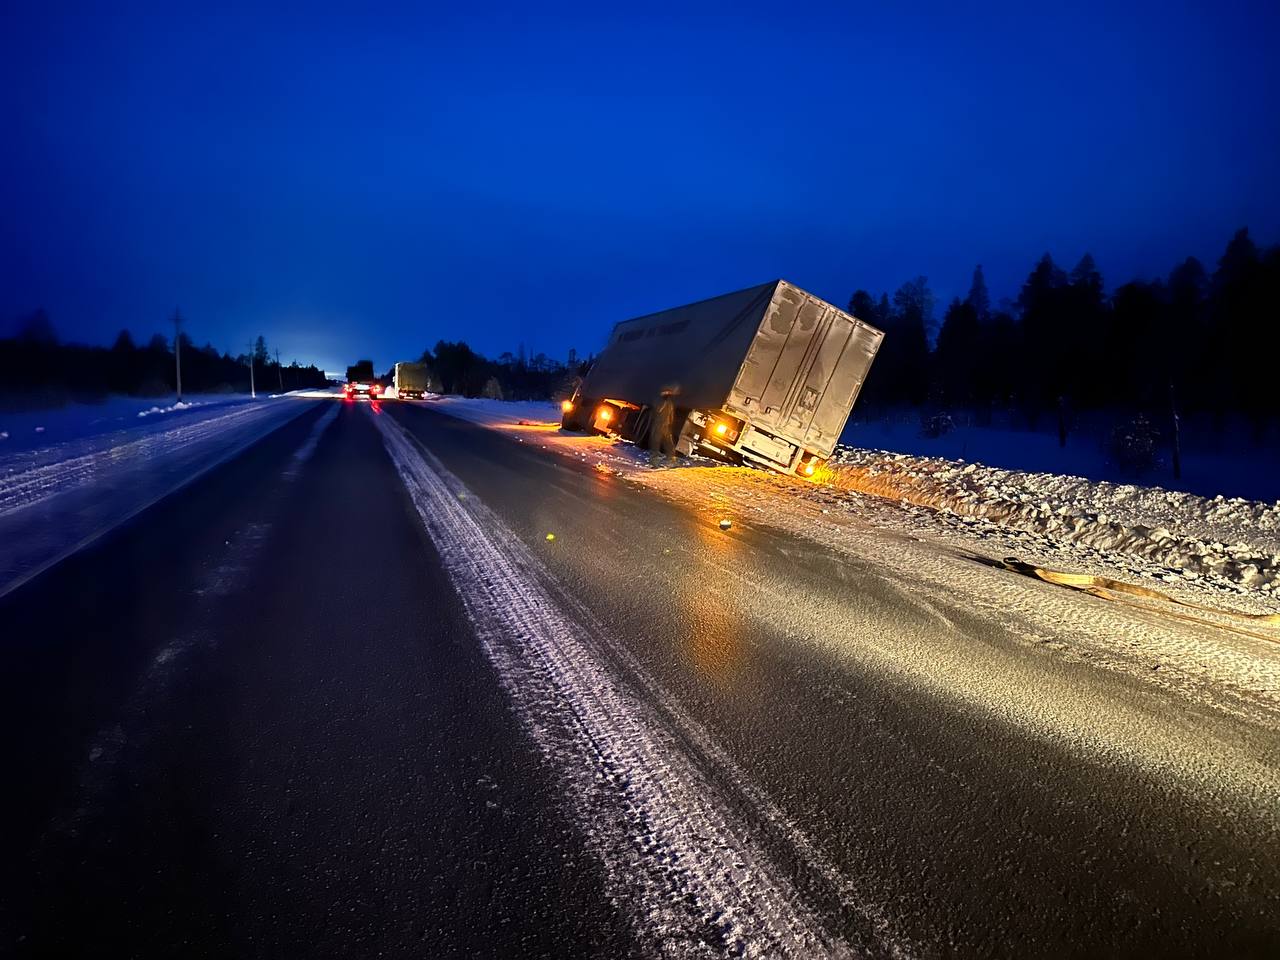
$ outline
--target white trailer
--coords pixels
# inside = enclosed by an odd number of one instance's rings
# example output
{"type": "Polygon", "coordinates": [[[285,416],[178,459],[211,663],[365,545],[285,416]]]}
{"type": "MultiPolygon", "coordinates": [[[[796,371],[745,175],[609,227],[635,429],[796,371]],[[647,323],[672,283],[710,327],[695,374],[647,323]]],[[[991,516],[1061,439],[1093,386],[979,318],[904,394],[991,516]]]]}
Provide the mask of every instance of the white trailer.
{"type": "Polygon", "coordinates": [[[394,385],[398,399],[420,399],[429,391],[430,369],[425,363],[399,362],[394,365],[394,385]]]}

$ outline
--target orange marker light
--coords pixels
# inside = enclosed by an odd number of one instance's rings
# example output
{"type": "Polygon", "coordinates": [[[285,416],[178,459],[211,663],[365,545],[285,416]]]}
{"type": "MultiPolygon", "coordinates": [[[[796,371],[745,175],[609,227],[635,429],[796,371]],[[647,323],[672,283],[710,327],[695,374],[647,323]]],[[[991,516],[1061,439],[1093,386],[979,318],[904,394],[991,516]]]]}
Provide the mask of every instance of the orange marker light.
{"type": "Polygon", "coordinates": [[[805,465],[804,471],[806,475],[813,475],[815,471],[815,464],[812,460],[805,465]]]}
{"type": "Polygon", "coordinates": [[[603,422],[609,422],[612,418],[612,410],[607,406],[601,406],[598,411],[597,418],[603,422]]]}
{"type": "Polygon", "coordinates": [[[715,429],[717,434],[722,436],[726,434],[728,430],[727,424],[723,423],[718,423],[715,429]]]}
{"type": "Polygon", "coordinates": [[[572,411],[574,405],[570,399],[566,399],[561,402],[561,406],[562,412],[567,413],[572,411]]]}

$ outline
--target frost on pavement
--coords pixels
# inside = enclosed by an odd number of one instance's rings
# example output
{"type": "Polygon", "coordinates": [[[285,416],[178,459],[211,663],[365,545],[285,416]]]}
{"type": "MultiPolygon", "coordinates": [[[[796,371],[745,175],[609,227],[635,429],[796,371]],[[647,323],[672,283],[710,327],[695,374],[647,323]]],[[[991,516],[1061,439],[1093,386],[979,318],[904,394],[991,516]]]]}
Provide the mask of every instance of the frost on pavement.
{"type": "Polygon", "coordinates": [[[390,417],[374,418],[389,452],[459,594],[486,653],[531,736],[566,782],[566,793],[620,903],[630,905],[639,935],[653,956],[837,957],[848,952],[809,911],[792,885],[756,844],[750,818],[742,817],[680,745],[682,738],[666,729],[646,700],[631,692],[601,657],[600,645],[578,617],[566,617],[542,580],[541,565],[516,537],[390,417]]]}
{"type": "Polygon", "coordinates": [[[139,426],[0,457],[0,595],[203,472],[231,456],[267,432],[307,410],[310,404],[289,399],[185,411],[181,419],[162,430],[149,425],[166,418],[133,419],[139,426]]]}

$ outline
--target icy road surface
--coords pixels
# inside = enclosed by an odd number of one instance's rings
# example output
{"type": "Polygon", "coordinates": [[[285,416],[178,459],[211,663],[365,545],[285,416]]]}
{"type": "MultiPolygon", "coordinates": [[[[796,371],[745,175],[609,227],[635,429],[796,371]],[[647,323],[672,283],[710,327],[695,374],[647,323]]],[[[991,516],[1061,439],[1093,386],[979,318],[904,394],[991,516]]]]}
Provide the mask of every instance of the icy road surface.
{"type": "Polygon", "coordinates": [[[0,943],[20,954],[507,956],[608,956],[1273,955],[1280,946],[1280,709],[1276,704],[1277,650],[1270,624],[1147,598],[1094,596],[997,567],[934,534],[929,514],[842,489],[804,488],[762,473],[694,464],[652,470],[626,446],[558,434],[529,408],[318,401],[132,519],[0,598],[9,638],[0,655],[0,726],[10,782],[0,836],[0,943]],[[441,415],[450,407],[486,424],[441,415]]]}
{"type": "MultiPolygon", "coordinates": [[[[776,497],[803,511],[806,501],[876,516],[876,522],[918,536],[923,530],[939,541],[1014,553],[1027,560],[1102,576],[1135,578],[1151,588],[1252,613],[1280,615],[1280,504],[1217,496],[1205,497],[1153,487],[1092,481],[1074,476],[1003,469],[978,464],[840,445],[816,484],[774,485],[776,497]]],[[[553,404],[439,397],[426,402],[449,415],[523,436],[548,448],[645,480],[646,454],[627,443],[559,433],[559,409],[553,404]]],[[[709,460],[681,461],[681,466],[711,465],[709,460]]]]}

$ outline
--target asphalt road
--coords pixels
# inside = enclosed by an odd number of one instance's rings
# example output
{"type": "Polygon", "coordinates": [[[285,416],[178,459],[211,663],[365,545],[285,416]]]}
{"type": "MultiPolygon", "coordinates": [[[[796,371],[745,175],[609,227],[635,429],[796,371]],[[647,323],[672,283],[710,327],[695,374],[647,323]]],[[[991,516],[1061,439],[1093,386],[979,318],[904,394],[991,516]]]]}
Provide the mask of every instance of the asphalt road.
{"type": "Polygon", "coordinates": [[[1275,738],[1264,730],[1087,665],[1060,661],[956,604],[943,610],[877,569],[758,525],[729,529],[614,476],[419,406],[320,403],[229,462],[1,600],[0,705],[6,763],[0,950],[32,955],[610,956],[744,951],[944,955],[1274,955],[1280,948],[1280,814],[1254,803],[1280,775],[1275,738]],[[1013,723],[997,699],[1055,698],[1115,732],[1114,749],[1013,723]],[[990,700],[954,696],[893,664],[924,649],[944,675],[968,669],[990,700]],[[790,951],[752,941],[753,932],[817,931],[790,951]]]}

